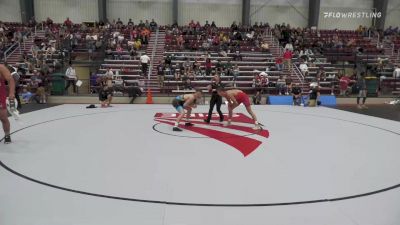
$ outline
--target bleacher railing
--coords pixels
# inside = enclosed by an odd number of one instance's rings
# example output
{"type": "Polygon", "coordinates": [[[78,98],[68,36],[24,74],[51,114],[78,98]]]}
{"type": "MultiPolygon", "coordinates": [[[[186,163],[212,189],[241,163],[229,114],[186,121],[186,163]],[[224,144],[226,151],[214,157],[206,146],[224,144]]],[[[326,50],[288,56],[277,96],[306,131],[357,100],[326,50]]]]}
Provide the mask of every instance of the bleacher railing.
{"type": "Polygon", "coordinates": [[[20,42],[16,42],[5,51],[3,56],[4,60],[4,62],[6,62],[8,57],[12,54],[13,54],[18,48],[21,54],[21,51],[20,42]]]}

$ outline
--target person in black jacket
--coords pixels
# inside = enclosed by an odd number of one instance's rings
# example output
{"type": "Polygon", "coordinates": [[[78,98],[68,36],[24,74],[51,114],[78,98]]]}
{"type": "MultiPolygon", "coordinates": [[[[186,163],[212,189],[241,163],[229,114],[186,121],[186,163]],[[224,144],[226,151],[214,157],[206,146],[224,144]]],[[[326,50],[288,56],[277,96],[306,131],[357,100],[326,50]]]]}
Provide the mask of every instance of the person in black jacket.
{"type": "Polygon", "coordinates": [[[212,93],[211,99],[210,102],[210,106],[208,115],[207,119],[203,120],[209,124],[212,117],[212,113],[215,105],[216,105],[217,111],[220,117],[220,121],[221,123],[224,119],[224,117],[221,111],[222,99],[222,97],[218,95],[217,90],[220,87],[224,88],[223,87],[223,85],[220,79],[219,75],[215,74],[212,80],[212,82],[208,87],[209,91],[213,92],[212,93]]]}

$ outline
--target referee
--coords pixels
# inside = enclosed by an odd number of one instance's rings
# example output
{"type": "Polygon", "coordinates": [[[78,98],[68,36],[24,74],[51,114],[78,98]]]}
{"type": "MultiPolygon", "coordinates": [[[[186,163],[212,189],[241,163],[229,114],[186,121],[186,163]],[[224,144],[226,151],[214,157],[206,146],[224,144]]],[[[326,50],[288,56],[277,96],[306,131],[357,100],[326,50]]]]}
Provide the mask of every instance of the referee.
{"type": "Polygon", "coordinates": [[[216,105],[217,111],[220,117],[220,121],[221,123],[224,119],[224,117],[221,111],[222,99],[222,97],[218,95],[217,90],[220,86],[222,88],[224,87],[219,76],[220,75],[215,74],[212,80],[212,83],[208,86],[208,90],[213,93],[212,94],[210,102],[210,106],[208,116],[208,118],[204,120],[206,123],[210,123],[210,121],[212,117],[212,113],[215,105],[216,105]]]}

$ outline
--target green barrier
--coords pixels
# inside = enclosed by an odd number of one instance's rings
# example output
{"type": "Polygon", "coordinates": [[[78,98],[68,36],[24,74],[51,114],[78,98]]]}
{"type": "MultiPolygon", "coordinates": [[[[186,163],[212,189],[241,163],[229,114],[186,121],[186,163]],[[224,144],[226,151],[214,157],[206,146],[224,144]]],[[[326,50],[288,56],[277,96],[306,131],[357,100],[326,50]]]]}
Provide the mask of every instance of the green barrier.
{"type": "Polygon", "coordinates": [[[53,73],[55,74],[51,74],[52,86],[51,94],[54,95],[62,95],[64,94],[65,82],[64,76],[66,76],[62,73],[53,73]]]}
{"type": "Polygon", "coordinates": [[[366,82],[367,90],[367,95],[371,97],[377,97],[378,95],[379,80],[375,77],[367,77],[365,78],[366,82]]]}

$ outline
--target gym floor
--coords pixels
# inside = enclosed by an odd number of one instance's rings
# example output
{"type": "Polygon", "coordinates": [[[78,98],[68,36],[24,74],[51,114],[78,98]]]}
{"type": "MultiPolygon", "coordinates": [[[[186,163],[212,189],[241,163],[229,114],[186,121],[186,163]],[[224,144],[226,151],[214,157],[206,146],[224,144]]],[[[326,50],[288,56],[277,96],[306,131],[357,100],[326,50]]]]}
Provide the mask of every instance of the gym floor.
{"type": "MultiPolygon", "coordinates": [[[[171,105],[115,105],[111,108],[86,109],[86,105],[26,105],[20,121],[11,120],[13,131],[13,144],[0,146],[0,224],[10,225],[131,224],[178,225],[263,225],[267,224],[290,225],[356,225],[400,225],[400,182],[398,174],[400,167],[400,122],[376,117],[399,108],[388,105],[361,110],[353,106],[337,107],[341,110],[323,107],[312,108],[287,106],[252,106],[260,122],[264,124],[263,131],[252,131],[252,122],[243,107],[237,107],[232,126],[226,127],[217,122],[216,116],[211,124],[204,124],[203,120],[208,106],[200,106],[193,111],[192,119],[194,127],[181,126],[184,131],[180,133],[173,132],[171,126],[176,115],[171,105]]],[[[395,112],[389,117],[397,120],[395,112]]],[[[223,113],[228,110],[223,105],[223,113]]]]}

